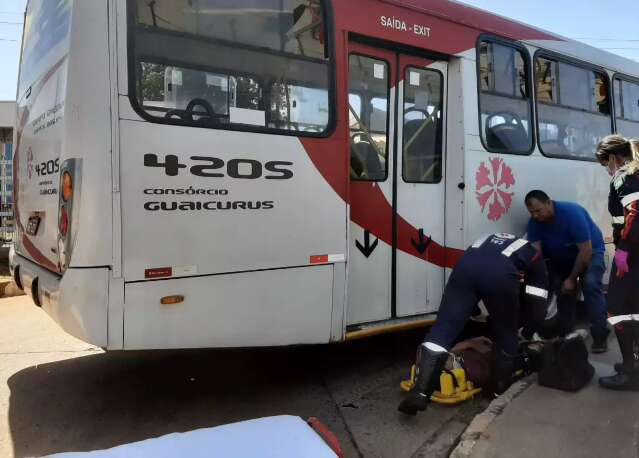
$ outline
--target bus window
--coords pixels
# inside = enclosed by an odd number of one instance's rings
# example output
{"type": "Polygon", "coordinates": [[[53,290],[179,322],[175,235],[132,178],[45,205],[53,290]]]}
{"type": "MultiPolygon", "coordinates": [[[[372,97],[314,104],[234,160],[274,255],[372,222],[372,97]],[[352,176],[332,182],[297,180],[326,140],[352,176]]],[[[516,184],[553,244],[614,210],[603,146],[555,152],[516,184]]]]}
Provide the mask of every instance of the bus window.
{"type": "Polygon", "coordinates": [[[356,129],[359,121],[357,120],[361,119],[361,113],[362,105],[361,96],[350,93],[349,96],[349,126],[351,130],[356,129]]]}
{"type": "Polygon", "coordinates": [[[307,132],[322,132],[328,123],[329,115],[328,101],[326,97],[326,92],[322,90],[284,83],[275,83],[271,89],[272,93],[271,99],[272,103],[270,108],[272,112],[270,118],[272,123],[270,127],[307,132]]]}
{"type": "Polygon", "coordinates": [[[482,140],[487,150],[493,152],[523,154],[529,153],[533,149],[532,116],[532,102],[529,89],[530,73],[526,58],[523,52],[514,46],[488,41],[482,41],[479,45],[479,85],[480,131],[482,140]]]}
{"type": "Polygon", "coordinates": [[[616,124],[617,132],[622,135],[630,137],[639,137],[639,83],[636,83],[616,78],[614,86],[615,90],[615,102],[616,124]]]}
{"type": "Polygon", "coordinates": [[[201,0],[194,2],[187,0],[129,0],[130,14],[133,25],[132,50],[131,92],[133,104],[144,117],[152,121],[213,128],[240,128],[299,133],[303,135],[324,135],[330,123],[329,62],[323,3],[319,0],[201,0]]]}
{"type": "Polygon", "coordinates": [[[382,181],[386,179],[387,173],[387,134],[389,110],[389,70],[386,62],[374,58],[353,54],[349,58],[349,110],[351,121],[350,129],[351,171],[351,178],[358,180],[373,181],[382,181]]]}
{"type": "Polygon", "coordinates": [[[600,139],[611,133],[611,116],[607,76],[603,73],[570,63],[564,62],[547,57],[536,57],[535,64],[536,86],[540,149],[546,156],[571,159],[594,160],[594,151],[600,139]]]}
{"type": "Polygon", "coordinates": [[[422,183],[438,183],[442,178],[442,76],[439,72],[408,67],[404,79],[403,138],[403,178],[405,182],[422,183]]]}
{"type": "Polygon", "coordinates": [[[71,21],[71,0],[32,0],[28,2],[25,21],[23,46],[19,82],[19,98],[21,98],[30,86],[39,78],[43,77],[45,72],[68,53],[69,45],[69,36],[71,21]]]}

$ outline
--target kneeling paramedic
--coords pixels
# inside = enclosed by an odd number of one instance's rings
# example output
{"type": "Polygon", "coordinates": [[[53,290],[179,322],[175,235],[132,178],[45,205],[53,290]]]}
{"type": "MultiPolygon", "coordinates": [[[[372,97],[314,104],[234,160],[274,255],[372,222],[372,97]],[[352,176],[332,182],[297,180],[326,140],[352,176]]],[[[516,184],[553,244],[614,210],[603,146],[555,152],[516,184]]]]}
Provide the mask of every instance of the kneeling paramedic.
{"type": "Polygon", "coordinates": [[[475,242],[464,254],[452,272],[444,293],[440,307],[437,321],[418,350],[415,384],[399,407],[400,412],[412,415],[425,410],[432,394],[438,387],[441,372],[448,356],[448,352],[463,330],[479,301],[483,301],[491,317],[494,348],[493,375],[495,392],[500,395],[511,385],[519,352],[518,330],[520,323],[524,324],[523,337],[529,340],[543,323],[546,314],[548,291],[548,277],[545,263],[540,253],[527,241],[510,234],[501,233],[486,237],[475,242]]]}

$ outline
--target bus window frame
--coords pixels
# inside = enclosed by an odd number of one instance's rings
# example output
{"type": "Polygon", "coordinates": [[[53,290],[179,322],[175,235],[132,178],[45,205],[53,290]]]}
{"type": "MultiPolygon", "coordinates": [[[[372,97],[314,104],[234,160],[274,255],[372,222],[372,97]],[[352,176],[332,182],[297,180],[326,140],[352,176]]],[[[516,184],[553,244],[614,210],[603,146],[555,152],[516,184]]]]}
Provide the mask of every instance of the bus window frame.
{"type": "MultiPolygon", "coordinates": [[[[358,178],[354,178],[349,174],[349,180],[359,182],[382,183],[387,181],[389,177],[390,160],[391,161],[389,146],[390,141],[391,101],[393,87],[391,83],[394,69],[390,62],[383,58],[378,56],[372,55],[357,51],[348,51],[346,62],[347,72],[347,93],[350,94],[350,59],[351,55],[355,55],[383,62],[386,64],[388,70],[387,81],[387,105],[386,128],[386,141],[385,145],[386,163],[384,178],[375,180],[358,178]]],[[[350,122],[347,122],[348,140],[348,153],[349,165],[351,158],[351,133],[350,122]]],[[[350,119],[350,102],[347,98],[347,104],[348,114],[347,119],[350,119]]],[[[362,112],[364,109],[364,100],[362,97],[362,112]]],[[[394,137],[392,143],[396,143],[394,137]]],[[[396,133],[393,135],[396,137],[396,133]]]]}
{"type": "MultiPolygon", "coordinates": [[[[611,133],[616,131],[612,82],[610,78],[609,71],[604,67],[584,61],[567,56],[563,54],[542,48],[538,48],[533,55],[534,93],[536,128],[537,135],[536,140],[539,148],[539,152],[545,157],[555,159],[568,160],[584,162],[597,162],[594,152],[591,159],[578,157],[569,157],[565,156],[548,154],[544,152],[541,146],[539,123],[540,123],[538,106],[540,103],[549,106],[558,107],[580,112],[598,115],[605,117],[605,114],[558,104],[551,104],[543,102],[539,102],[537,98],[537,72],[535,64],[536,60],[540,57],[575,66],[603,74],[607,84],[607,88],[610,111],[609,117],[610,124],[612,129],[611,133]]],[[[559,93],[561,93],[561,87],[559,84],[559,93]]]]}
{"type": "Polygon", "coordinates": [[[478,36],[475,47],[476,53],[476,74],[477,96],[478,119],[479,135],[482,146],[485,151],[494,154],[504,154],[522,156],[529,156],[535,151],[537,139],[537,129],[534,92],[533,87],[534,71],[530,53],[525,45],[519,42],[507,39],[488,33],[483,33],[478,36]],[[527,71],[527,81],[526,88],[528,92],[529,106],[529,125],[531,140],[531,145],[527,151],[521,152],[517,152],[499,151],[488,148],[482,133],[484,127],[482,122],[481,101],[481,96],[482,92],[512,99],[521,100],[514,97],[492,91],[482,91],[481,87],[480,72],[480,46],[482,42],[494,43],[513,48],[523,53],[527,71]]]}
{"type": "MultiPolygon", "coordinates": [[[[128,99],[133,109],[143,120],[156,124],[169,125],[214,130],[224,130],[296,137],[327,138],[333,136],[337,128],[337,83],[336,60],[336,39],[333,4],[331,0],[319,0],[322,4],[326,37],[329,41],[327,47],[328,85],[327,89],[329,109],[327,125],[323,132],[311,132],[281,129],[243,124],[230,124],[215,126],[198,126],[180,119],[156,117],[147,113],[137,99],[137,77],[135,47],[135,35],[138,25],[135,19],[135,2],[131,0],[126,0],[127,26],[127,47],[127,75],[128,99]]],[[[283,55],[283,53],[273,50],[267,50],[240,43],[226,43],[235,47],[260,51],[267,54],[283,55]]],[[[292,55],[301,60],[316,60],[306,56],[292,55]]],[[[164,29],[163,33],[172,34],[176,32],[164,29]]],[[[160,59],[153,59],[152,63],[158,63],[160,59]]],[[[182,68],[196,68],[191,65],[182,68]]],[[[176,66],[176,62],[171,62],[171,66],[176,66]]],[[[262,83],[262,78],[256,80],[262,83]]],[[[265,109],[265,115],[269,111],[265,109]]],[[[223,40],[212,40],[219,42],[223,40]]],[[[244,76],[249,74],[244,72],[244,76]]]]}
{"type": "MultiPolygon", "coordinates": [[[[639,77],[635,77],[619,72],[614,72],[612,78],[613,84],[611,89],[614,97],[615,96],[614,81],[617,80],[624,81],[629,83],[634,84],[639,86],[639,77]]],[[[616,106],[613,106],[614,132],[617,132],[617,127],[616,123],[617,119],[628,122],[639,124],[639,120],[634,120],[623,117],[616,117],[616,106]]],[[[621,95],[623,95],[623,91],[621,95]]]]}
{"type": "Polygon", "coordinates": [[[411,181],[405,179],[404,143],[405,139],[404,136],[405,116],[406,112],[405,107],[405,85],[402,95],[402,115],[401,119],[402,125],[402,145],[401,143],[402,165],[401,175],[403,183],[414,184],[440,184],[444,178],[445,172],[445,137],[444,126],[447,119],[446,106],[444,98],[444,92],[446,81],[443,71],[427,67],[419,67],[415,65],[406,65],[404,69],[404,74],[400,76],[404,77],[404,84],[406,84],[406,76],[409,69],[413,69],[433,72],[440,76],[440,88],[439,92],[442,118],[440,123],[438,123],[437,135],[438,135],[440,159],[441,159],[440,170],[441,175],[438,181],[411,181]]]}

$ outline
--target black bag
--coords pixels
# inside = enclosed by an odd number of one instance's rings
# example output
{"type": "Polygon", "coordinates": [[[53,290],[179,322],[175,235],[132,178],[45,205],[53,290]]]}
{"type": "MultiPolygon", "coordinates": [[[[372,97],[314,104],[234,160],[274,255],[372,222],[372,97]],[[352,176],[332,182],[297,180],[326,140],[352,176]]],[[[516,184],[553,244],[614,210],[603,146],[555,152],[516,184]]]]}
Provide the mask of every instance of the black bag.
{"type": "Polygon", "coordinates": [[[588,351],[582,337],[578,336],[570,339],[560,339],[547,343],[541,352],[540,365],[540,370],[538,376],[538,381],[540,385],[566,391],[575,392],[579,390],[589,382],[594,375],[595,371],[594,367],[588,362],[588,351]]]}

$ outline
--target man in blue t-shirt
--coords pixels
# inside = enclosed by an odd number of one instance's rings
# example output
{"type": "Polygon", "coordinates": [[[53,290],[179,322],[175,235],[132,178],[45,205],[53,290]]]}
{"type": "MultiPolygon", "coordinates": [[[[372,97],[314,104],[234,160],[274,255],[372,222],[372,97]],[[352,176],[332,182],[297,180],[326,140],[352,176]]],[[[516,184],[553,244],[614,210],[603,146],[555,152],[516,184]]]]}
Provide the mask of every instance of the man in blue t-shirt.
{"type": "Polygon", "coordinates": [[[586,210],[578,204],[551,200],[545,192],[535,189],[527,194],[525,202],[531,218],[528,224],[528,240],[541,251],[548,262],[549,274],[557,295],[559,332],[564,335],[573,331],[575,324],[577,281],[580,281],[589,319],[591,323],[591,333],[593,337],[592,353],[601,353],[607,351],[607,337],[609,332],[606,325],[607,313],[606,301],[604,296],[602,279],[606,269],[604,259],[604,242],[602,234],[586,210]]]}

